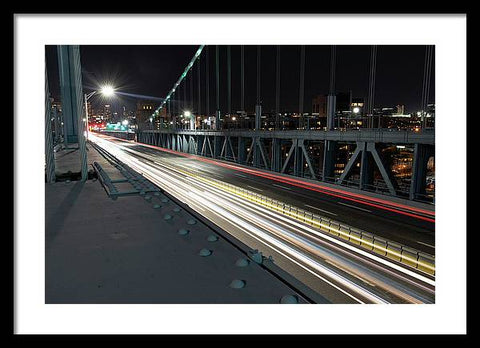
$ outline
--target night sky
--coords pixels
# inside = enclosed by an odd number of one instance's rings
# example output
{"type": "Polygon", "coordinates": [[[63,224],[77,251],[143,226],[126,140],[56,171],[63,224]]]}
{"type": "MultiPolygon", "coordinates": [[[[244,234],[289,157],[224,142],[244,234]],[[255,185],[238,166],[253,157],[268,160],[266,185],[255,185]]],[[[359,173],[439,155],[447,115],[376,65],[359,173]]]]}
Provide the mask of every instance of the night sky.
{"type": "MultiPolygon", "coordinates": [[[[161,98],[165,97],[179,77],[199,46],[163,45],[139,46],[87,45],[81,47],[81,56],[84,89],[87,93],[108,81],[119,91],[134,94],[161,98]]],[[[375,106],[393,106],[399,104],[405,104],[407,113],[418,110],[421,103],[425,50],[425,46],[390,45],[377,47],[377,57],[375,106]]],[[[353,97],[367,97],[370,60],[370,46],[337,46],[336,81],[336,92],[352,92],[353,97]]],[[[330,45],[307,45],[306,50],[304,112],[311,112],[311,101],[314,96],[328,93],[330,80],[330,45]]],[[[282,112],[297,112],[299,107],[300,57],[300,46],[284,45],[281,49],[281,89],[280,108],[282,112]]],[[[276,46],[261,46],[261,97],[264,112],[273,111],[275,107],[275,76],[276,46]]],[[[253,112],[256,99],[256,58],[257,46],[245,46],[245,104],[247,111],[253,112]]],[[[231,46],[232,92],[232,111],[240,110],[240,46],[231,46]]],[[[50,91],[55,100],[60,98],[56,52],[56,46],[46,46],[46,54],[50,91]]],[[[223,114],[227,108],[227,46],[220,46],[220,106],[223,114]]],[[[215,86],[215,46],[209,46],[210,102],[210,113],[214,112],[216,103],[215,86]]],[[[116,95],[115,100],[108,102],[119,112],[122,105],[126,105],[130,109],[135,109],[136,98],[116,95]]],[[[205,50],[201,57],[201,109],[205,113],[205,50]]],[[[433,63],[429,102],[435,103],[435,67],[433,63]]],[[[194,98],[197,99],[197,69],[194,65],[194,98]]],[[[92,102],[95,106],[102,102],[101,98],[93,97],[92,102]]],[[[190,91],[190,81],[187,77],[187,90],[188,96],[190,91]]],[[[183,90],[180,95],[183,101],[183,90]]]]}

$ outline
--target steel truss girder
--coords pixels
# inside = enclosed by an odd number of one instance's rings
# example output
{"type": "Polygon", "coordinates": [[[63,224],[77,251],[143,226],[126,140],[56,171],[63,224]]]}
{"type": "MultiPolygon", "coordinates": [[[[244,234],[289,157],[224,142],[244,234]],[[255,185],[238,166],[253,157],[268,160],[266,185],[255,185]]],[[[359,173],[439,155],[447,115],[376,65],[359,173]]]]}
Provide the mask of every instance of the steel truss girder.
{"type": "MultiPolygon", "coordinates": [[[[219,131],[213,130],[168,130],[154,130],[153,132],[180,134],[219,136],[228,135],[232,137],[242,137],[249,138],[253,136],[261,138],[272,139],[282,139],[286,140],[297,139],[301,139],[315,141],[330,141],[353,142],[361,141],[379,143],[404,144],[422,144],[435,145],[435,130],[426,130],[422,133],[418,133],[407,131],[393,131],[380,129],[367,129],[347,131],[343,131],[333,130],[329,131],[307,130],[288,130],[272,131],[260,130],[256,131],[248,130],[223,130],[219,131]]],[[[143,130],[147,133],[152,132],[152,130],[143,130]]]]}
{"type": "Polygon", "coordinates": [[[232,143],[231,142],[231,137],[226,135],[222,145],[222,149],[220,155],[220,157],[227,158],[225,159],[232,158],[233,158],[234,161],[236,161],[236,158],[232,143]]]}
{"type": "Polygon", "coordinates": [[[337,184],[341,184],[347,179],[350,174],[351,170],[356,162],[359,156],[362,156],[361,160],[360,177],[360,185],[363,189],[367,180],[366,176],[370,176],[368,165],[368,153],[371,154],[391,195],[396,195],[395,184],[384,165],[375,147],[375,143],[358,142],[355,150],[348,162],[343,172],[337,181],[337,184]]]}
{"type": "Polygon", "coordinates": [[[284,173],[287,168],[291,158],[293,157],[294,165],[294,176],[303,176],[303,169],[304,161],[306,162],[310,173],[312,178],[316,179],[317,177],[314,171],[308,152],[305,147],[304,140],[302,139],[292,139],[292,144],[288,153],[288,155],[282,167],[280,172],[284,173]]]}
{"type": "Polygon", "coordinates": [[[306,148],[304,144],[304,140],[315,140],[324,139],[325,143],[322,176],[323,181],[333,174],[328,172],[333,170],[337,140],[348,141],[353,134],[357,138],[355,151],[349,160],[344,171],[336,181],[337,184],[342,184],[348,177],[356,161],[360,160],[360,181],[359,188],[364,189],[372,183],[373,175],[373,163],[377,167],[390,193],[396,195],[397,184],[392,174],[384,165],[380,155],[374,144],[384,142],[395,143],[395,139],[404,144],[406,143],[415,144],[415,151],[412,172],[412,183],[410,189],[410,199],[416,199],[418,194],[424,193],[425,189],[426,163],[428,159],[434,152],[434,132],[424,134],[419,137],[414,135],[400,132],[390,132],[395,134],[392,139],[387,136],[385,131],[347,132],[347,136],[339,136],[336,131],[326,132],[313,132],[317,135],[321,134],[319,139],[315,136],[311,137],[310,132],[298,131],[288,131],[274,132],[254,131],[252,137],[252,131],[210,131],[206,130],[188,131],[177,130],[155,131],[145,130],[139,134],[139,139],[146,142],[152,141],[151,133],[159,133],[156,143],[160,146],[183,152],[190,152],[214,158],[229,157],[229,151],[234,162],[245,164],[249,163],[254,155],[257,165],[261,163],[268,169],[282,173],[286,171],[292,157],[294,158],[294,175],[301,175],[305,161],[312,178],[317,178],[306,148]],[[285,160],[282,164],[281,148],[283,140],[287,139],[287,135],[295,135],[289,139],[292,143],[285,160]],[[271,156],[268,156],[262,138],[271,139],[271,156]],[[236,154],[230,137],[238,137],[236,154]],[[253,139],[250,148],[246,151],[246,138],[253,139]],[[211,144],[210,136],[214,137],[215,144],[211,144]],[[369,141],[363,141],[358,139],[369,139],[369,141]],[[189,135],[189,141],[184,137],[189,135]],[[409,141],[404,141],[406,136],[409,141]]]}
{"type": "Polygon", "coordinates": [[[210,137],[207,136],[207,142],[208,148],[210,152],[210,155],[213,159],[214,155],[214,152],[211,144],[210,137]]]}
{"type": "Polygon", "coordinates": [[[249,159],[253,154],[253,164],[258,167],[260,163],[260,158],[263,162],[263,166],[267,169],[271,168],[268,162],[268,156],[266,156],[266,150],[264,145],[260,138],[256,137],[252,137],[252,142],[249,150],[247,156],[246,162],[248,163],[249,159]]]}

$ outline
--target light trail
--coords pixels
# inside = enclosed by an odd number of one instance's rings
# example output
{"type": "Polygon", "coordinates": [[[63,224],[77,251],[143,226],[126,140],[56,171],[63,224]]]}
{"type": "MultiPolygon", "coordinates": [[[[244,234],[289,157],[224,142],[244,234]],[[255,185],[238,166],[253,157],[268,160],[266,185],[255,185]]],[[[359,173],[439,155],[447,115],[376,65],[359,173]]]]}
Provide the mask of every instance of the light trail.
{"type": "Polygon", "coordinates": [[[283,176],[248,168],[238,166],[213,160],[199,156],[188,154],[143,143],[135,143],[140,146],[148,147],[172,154],[189,158],[227,168],[237,171],[248,173],[257,176],[309,190],[340,198],[363,204],[380,209],[415,218],[433,223],[435,222],[435,212],[428,210],[369,196],[351,192],[301,180],[294,178],[283,176]]]}
{"type": "MultiPolygon", "coordinates": [[[[221,220],[253,238],[316,277],[359,303],[387,303],[392,301],[389,295],[383,297],[380,288],[404,301],[414,303],[431,302],[414,292],[418,289],[428,293],[434,291],[398,274],[398,272],[408,273],[404,269],[393,263],[342,242],[287,217],[263,208],[251,202],[243,201],[238,197],[196,180],[180,172],[167,161],[148,154],[136,151],[126,144],[122,145],[95,135],[90,139],[133,169],[141,173],[147,178],[170,193],[216,224],[221,220]],[[349,256],[344,249],[355,252],[349,256]],[[414,290],[408,289],[404,284],[412,286],[414,290]]],[[[429,285],[435,284],[411,271],[408,275],[429,285]]]]}

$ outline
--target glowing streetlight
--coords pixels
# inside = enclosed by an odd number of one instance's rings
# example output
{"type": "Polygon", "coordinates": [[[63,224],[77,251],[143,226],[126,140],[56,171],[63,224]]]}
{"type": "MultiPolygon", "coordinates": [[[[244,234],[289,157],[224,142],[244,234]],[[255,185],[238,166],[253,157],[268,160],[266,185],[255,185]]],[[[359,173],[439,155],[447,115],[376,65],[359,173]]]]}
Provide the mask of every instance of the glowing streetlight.
{"type": "Polygon", "coordinates": [[[185,111],[184,114],[185,117],[190,117],[191,116],[191,112],[189,111],[185,111]]]}
{"type": "MultiPolygon", "coordinates": [[[[88,107],[87,102],[93,95],[97,93],[97,90],[94,91],[88,94],[84,94],[85,111],[86,117],[85,116],[86,128],[86,137],[88,141],[89,128],[88,125],[88,107]]],[[[114,95],[114,88],[109,85],[105,85],[101,87],[100,92],[102,94],[107,97],[110,97],[114,95]]]]}
{"type": "Polygon", "coordinates": [[[360,108],[358,107],[354,107],[353,109],[353,113],[358,114],[360,112],[360,108]]]}
{"type": "Polygon", "coordinates": [[[122,121],[122,124],[125,126],[127,126],[129,122],[127,121],[129,120],[126,120],[122,121]]]}
{"type": "Polygon", "coordinates": [[[114,95],[114,89],[113,87],[109,85],[104,85],[106,86],[102,86],[100,91],[104,96],[109,97],[114,95]]]}

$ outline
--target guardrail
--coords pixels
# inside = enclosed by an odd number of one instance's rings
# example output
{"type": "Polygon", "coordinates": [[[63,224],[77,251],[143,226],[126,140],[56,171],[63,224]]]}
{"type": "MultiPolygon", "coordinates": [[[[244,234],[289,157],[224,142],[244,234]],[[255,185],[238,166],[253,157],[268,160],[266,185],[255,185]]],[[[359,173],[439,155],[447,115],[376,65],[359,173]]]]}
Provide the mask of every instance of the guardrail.
{"type": "Polygon", "coordinates": [[[179,170],[186,174],[192,176],[206,183],[214,186],[220,189],[236,195],[292,218],[348,242],[356,245],[356,246],[374,253],[431,275],[435,275],[435,257],[430,255],[392,241],[379,237],[367,232],[338,222],[271,198],[215,179],[207,178],[185,170],[179,170]]]}
{"type": "Polygon", "coordinates": [[[135,134],[134,132],[118,131],[101,131],[100,134],[104,134],[118,138],[128,140],[134,140],[135,138],[135,134]]]}

